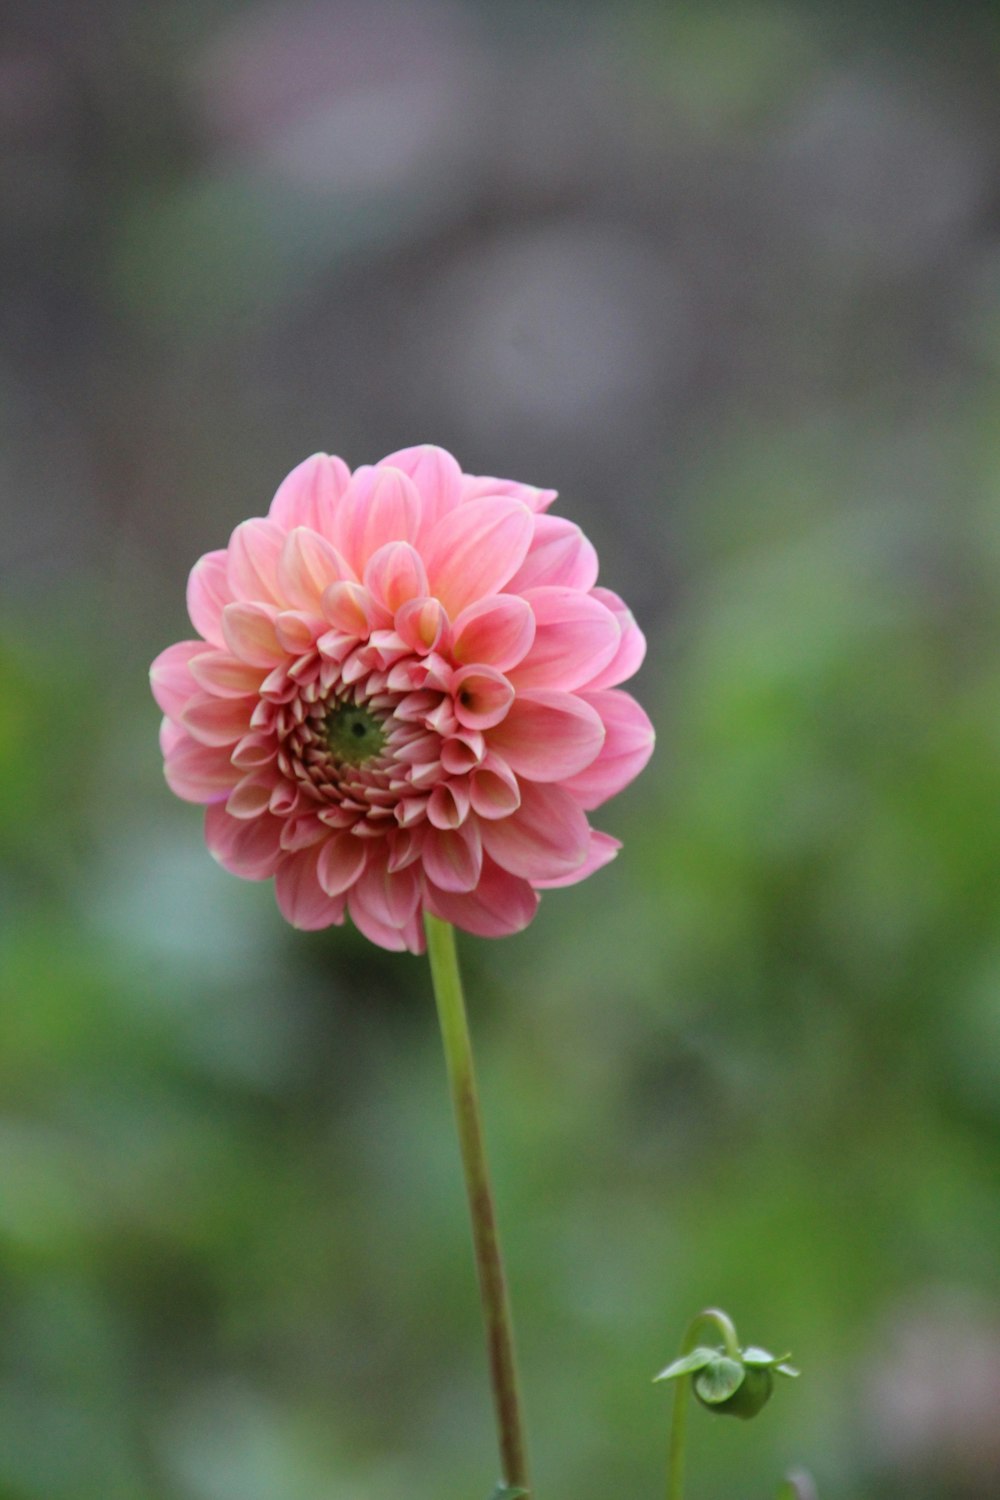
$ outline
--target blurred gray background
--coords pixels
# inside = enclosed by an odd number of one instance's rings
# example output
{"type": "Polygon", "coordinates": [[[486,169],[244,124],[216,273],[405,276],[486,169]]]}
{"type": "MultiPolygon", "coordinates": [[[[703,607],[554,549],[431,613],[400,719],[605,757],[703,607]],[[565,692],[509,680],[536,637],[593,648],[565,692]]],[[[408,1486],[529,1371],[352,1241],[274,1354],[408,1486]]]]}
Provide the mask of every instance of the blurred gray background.
{"type": "Polygon", "coordinates": [[[772,1496],[784,1468],[806,1464],[824,1500],[974,1500],[1000,1490],[1000,585],[1000,9],[995,4],[459,3],[37,0],[4,13],[0,52],[0,1500],[487,1500],[496,1466],[465,1214],[425,964],[376,951],[348,930],[301,936],[283,927],[268,889],[224,876],[203,850],[199,814],[163,787],[145,670],[161,647],[188,633],[182,591],[191,563],[266,505],[285,471],[317,448],[359,464],[416,441],[449,446],[465,469],[556,487],[650,636],[650,655],[634,686],[660,732],[654,764],[597,822],[626,841],[617,863],[576,890],[550,893],[523,937],[463,945],[519,1335],[539,1500],[634,1500],[662,1493],[668,1401],[650,1382],[700,1305],[722,1302],[748,1342],[791,1348],[804,1371],[750,1428],[692,1414],[691,1497],[772,1496]]]}

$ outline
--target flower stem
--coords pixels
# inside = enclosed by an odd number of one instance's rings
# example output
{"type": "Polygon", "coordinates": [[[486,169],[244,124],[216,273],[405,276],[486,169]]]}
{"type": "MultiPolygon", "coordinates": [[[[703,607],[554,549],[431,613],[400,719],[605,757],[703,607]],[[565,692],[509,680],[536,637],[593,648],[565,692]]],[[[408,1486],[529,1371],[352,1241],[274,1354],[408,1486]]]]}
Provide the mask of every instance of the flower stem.
{"type": "MultiPolygon", "coordinates": [[[[667,1500],[682,1500],[688,1402],[690,1375],[686,1374],[676,1378],[673,1402],[668,1457],[667,1500]]],[[[737,1360],[740,1352],[736,1330],[730,1318],[721,1309],[709,1308],[698,1313],[687,1326],[678,1357],[691,1353],[698,1343],[698,1329],[703,1322],[712,1323],[721,1335],[727,1354],[737,1360]]]]}
{"type": "Polygon", "coordinates": [[[503,1480],[508,1487],[530,1489],[514,1348],[513,1330],[487,1162],[470,1039],[456,951],[454,928],[429,914],[425,918],[431,972],[464,1171],[484,1321],[503,1480]]]}

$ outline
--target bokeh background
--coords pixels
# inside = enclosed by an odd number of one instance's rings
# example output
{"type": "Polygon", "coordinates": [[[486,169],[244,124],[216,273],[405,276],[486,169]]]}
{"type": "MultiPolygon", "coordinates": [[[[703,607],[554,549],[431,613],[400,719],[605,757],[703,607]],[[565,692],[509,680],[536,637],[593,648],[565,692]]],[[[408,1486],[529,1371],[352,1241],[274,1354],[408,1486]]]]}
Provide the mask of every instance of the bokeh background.
{"type": "Polygon", "coordinates": [[[691,1496],[767,1498],[789,1466],[808,1466],[824,1500],[978,1500],[1000,1491],[1000,16],[997,5],[790,4],[779,0],[503,4],[352,0],[39,0],[6,13],[0,61],[0,486],[3,502],[0,691],[0,1500],[487,1500],[496,1466],[462,1193],[425,964],[377,951],[348,930],[298,936],[280,921],[269,890],[224,876],[203,851],[198,810],[173,801],[162,782],[147,662],[186,630],[182,587],[193,560],[266,505],[285,471],[318,448],[360,463],[412,441],[447,445],[467,468],[557,487],[648,632],[651,652],[635,686],[660,731],[653,766],[599,821],[626,842],[618,863],[575,890],[551,893],[521,938],[463,944],[517,1320],[540,1498],[637,1500],[662,1493],[668,1399],[649,1377],[674,1355],[684,1322],[707,1301],[729,1308],[746,1340],[792,1350],[805,1372],[751,1427],[692,1415],[691,1496]]]}

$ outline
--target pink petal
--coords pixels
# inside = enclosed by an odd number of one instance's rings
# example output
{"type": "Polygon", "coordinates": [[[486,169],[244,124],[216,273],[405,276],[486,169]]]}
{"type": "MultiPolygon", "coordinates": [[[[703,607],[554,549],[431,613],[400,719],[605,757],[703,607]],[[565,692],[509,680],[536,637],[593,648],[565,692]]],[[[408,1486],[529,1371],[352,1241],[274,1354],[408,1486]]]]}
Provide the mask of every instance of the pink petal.
{"type": "Polygon", "coordinates": [[[591,830],[591,848],[582,865],[572,873],[554,879],[534,882],[537,889],[560,888],[578,883],[613,860],[621,846],[620,841],[602,832],[591,830]]]}
{"type": "Polygon", "coordinates": [[[175,751],[176,747],[189,738],[186,732],[180,725],[165,716],[161,721],[159,733],[159,743],[161,752],[165,759],[175,751]]]}
{"type": "Polygon", "coordinates": [[[245,697],[258,692],[266,674],[264,668],[251,666],[224,651],[203,652],[192,658],[190,666],[191,675],[203,689],[217,696],[234,698],[245,697]]]}
{"type": "Polygon", "coordinates": [[[225,748],[207,746],[186,735],[171,746],[165,756],[164,772],[168,785],[177,796],[187,801],[204,804],[223,800],[239,777],[225,748]]]}
{"type": "Polygon", "coordinates": [[[278,743],[274,735],[261,732],[251,732],[242,739],[231,752],[232,763],[242,771],[256,770],[275,761],[278,751],[278,743]]]}
{"type": "Polygon", "coordinates": [[[585,810],[593,809],[621,790],[637,776],[650,759],[655,743],[655,731],[645,712],[629,694],[616,689],[593,692],[589,689],[578,696],[597,712],[605,728],[605,741],[599,753],[589,766],[565,781],[564,785],[585,810]]]}
{"type": "Polygon", "coordinates": [[[227,569],[228,553],[224,550],[218,550],[204,555],[190,572],[187,587],[187,609],[195,630],[211,644],[220,647],[225,645],[222,623],[222,613],[225,606],[234,601],[228,578],[227,569]]]}
{"type": "Polygon", "coordinates": [[[589,691],[614,687],[631,677],[638,669],[646,655],[646,640],[627,605],[615,594],[609,590],[598,588],[593,590],[592,596],[606,606],[617,617],[622,634],[619,648],[609,663],[585,684],[589,691]]]}
{"type": "Polygon", "coordinates": [[[466,732],[449,737],[442,743],[440,756],[443,769],[450,775],[463,775],[481,763],[485,755],[485,741],[482,733],[476,730],[466,730],[466,732]]]}
{"type": "Polygon", "coordinates": [[[179,720],[195,739],[208,746],[234,745],[248,733],[250,726],[250,718],[257,700],[248,698],[238,699],[221,698],[200,693],[186,705],[179,720]]]}
{"type": "Polygon", "coordinates": [[[576,695],[539,690],[517,695],[504,721],[487,733],[487,743],[517,775],[543,782],[561,781],[580,772],[596,758],[604,741],[604,727],[596,710],[576,695]]]}
{"type": "Polygon", "coordinates": [[[324,841],[328,834],[328,828],[320,819],[319,815],[308,813],[295,819],[280,819],[282,829],[280,838],[281,848],[286,851],[292,852],[306,848],[324,841]]]}
{"type": "Polygon", "coordinates": [[[220,803],[207,807],[205,819],[205,837],[210,853],[224,868],[245,879],[260,880],[270,878],[274,873],[281,853],[280,838],[283,822],[267,815],[249,821],[232,818],[220,803]]]}
{"type": "Polygon", "coordinates": [[[336,896],[348,890],[356,881],[365,867],[367,852],[365,841],[348,832],[335,832],[324,841],[319,851],[317,866],[317,877],[320,885],[328,896],[336,896]]]}
{"type": "Polygon", "coordinates": [[[423,951],[423,938],[419,923],[413,920],[401,928],[382,922],[369,911],[355,886],[348,895],[348,907],[352,921],[360,933],[378,946],[389,951],[402,952],[407,950],[418,953],[423,951]]]}
{"type": "Polygon", "coordinates": [[[462,498],[462,476],[458,463],[449,452],[433,445],[421,445],[400,450],[382,459],[377,467],[388,465],[400,470],[412,479],[420,495],[422,512],[420,537],[426,537],[443,514],[457,506],[462,498]]]}
{"type": "Polygon", "coordinates": [[[530,544],[535,521],[530,511],[517,500],[494,496],[468,502],[445,514],[434,527],[423,549],[431,590],[442,602],[452,619],[475,600],[498,591],[519,568],[530,544]]]}
{"type": "Polygon", "coordinates": [[[437,599],[429,597],[424,599],[415,599],[403,605],[397,612],[395,618],[395,629],[409,649],[423,655],[443,647],[448,627],[447,615],[437,599]]]}
{"type": "Polygon", "coordinates": [[[516,498],[534,512],[538,513],[546,510],[557,497],[557,491],[550,489],[542,489],[515,481],[487,476],[464,476],[462,482],[463,499],[467,500],[487,496],[500,495],[516,498]]]}
{"type": "Polygon", "coordinates": [[[383,850],[373,853],[352,895],[351,906],[352,919],[359,908],[376,921],[386,927],[403,929],[416,912],[420,901],[422,885],[418,866],[411,865],[391,874],[386,867],[383,850]]]}
{"type": "Polygon", "coordinates": [[[234,603],[226,606],[222,617],[225,642],[234,654],[249,665],[270,668],[285,663],[287,656],[277,637],[274,624],[277,614],[275,607],[259,603],[234,603]]]}
{"type": "Polygon", "coordinates": [[[476,730],[485,730],[500,724],[507,715],[514,700],[514,690],[507,678],[494,669],[486,666],[471,666],[462,668],[454,674],[451,685],[454,701],[454,716],[463,727],[476,730]]]}
{"type": "Polygon", "coordinates": [[[464,894],[441,890],[431,884],[427,887],[426,906],[433,914],[463,930],[484,937],[501,937],[521,931],[530,923],[538,907],[539,898],[528,882],[512,875],[500,868],[488,857],[484,857],[480,880],[474,891],[464,894]]]}
{"type": "Polygon", "coordinates": [[[275,876],[275,895],[281,914],[298,930],[318,930],[333,925],[341,925],[344,917],[345,903],[343,896],[330,898],[321,889],[317,876],[318,845],[314,845],[300,851],[283,855],[278,865],[275,876]]]}
{"type": "Polygon", "coordinates": [[[226,810],[230,817],[241,821],[254,820],[269,809],[273,793],[277,784],[276,779],[277,772],[272,770],[252,772],[245,775],[234,788],[226,802],[226,810]]]}
{"type": "Polygon", "coordinates": [[[371,555],[381,546],[392,541],[415,542],[421,519],[421,500],[413,481],[399,470],[384,465],[377,468],[365,467],[356,471],[338,509],[333,538],[343,554],[360,574],[371,555]]]}
{"type": "Polygon", "coordinates": [[[586,592],[592,589],[598,576],[598,558],[594,548],[577,525],[561,517],[542,515],[536,519],[534,537],[522,566],[507,585],[512,592],[522,593],[527,589],[542,586],[562,586],[586,592]]]}
{"type": "Polygon", "coordinates": [[[304,526],[296,526],[284,541],[278,565],[278,580],[284,601],[296,608],[312,612],[318,611],[324,589],[331,583],[345,579],[354,579],[354,574],[349,564],[325,537],[304,526]]]}
{"type": "Polygon", "coordinates": [[[386,836],[388,850],[387,869],[393,873],[415,863],[419,858],[421,837],[415,830],[408,828],[396,828],[386,836]]]}
{"type": "Polygon", "coordinates": [[[457,663],[486,664],[503,673],[518,664],[527,655],[534,639],[536,626],[534,613],[528,601],[513,594],[491,596],[477,601],[464,610],[454,622],[453,654],[457,663]]]}
{"type": "Polygon", "coordinates": [[[593,678],[613,657],[618,649],[621,633],[617,619],[601,602],[576,590],[552,587],[531,589],[525,596],[530,603],[536,619],[535,641],[526,657],[510,674],[516,689],[544,687],[570,691],[593,678]]]}
{"type": "Polygon", "coordinates": [[[373,627],[384,622],[384,613],[362,584],[349,581],[340,581],[330,585],[323,591],[322,608],[325,619],[339,632],[366,641],[373,627]]]}
{"type": "Polygon", "coordinates": [[[301,611],[283,611],[277,615],[274,623],[276,637],[281,647],[291,655],[301,655],[310,651],[319,637],[325,633],[327,628],[326,622],[321,616],[301,611]]]}
{"type": "Polygon", "coordinates": [[[376,601],[393,616],[409,601],[428,596],[428,581],[422,559],[414,547],[407,542],[390,542],[375,551],[367,562],[364,573],[364,583],[376,601]]]}
{"type": "Polygon", "coordinates": [[[427,816],[430,823],[438,829],[454,829],[462,825],[468,815],[470,806],[470,794],[468,789],[459,782],[445,781],[435,786],[428,801],[427,808],[427,816]]]}
{"type": "Polygon", "coordinates": [[[350,471],[340,458],[319,452],[305,460],[289,473],[277,490],[269,510],[269,518],[287,530],[299,526],[305,526],[323,534],[329,535],[337,505],[350,480],[350,471]]]}
{"type": "Polygon", "coordinates": [[[273,521],[258,518],[249,520],[236,527],[230,539],[228,550],[227,575],[234,598],[239,601],[277,603],[282,602],[282,593],[278,580],[278,565],[285,539],[285,532],[273,521]]]}
{"type": "Polygon", "coordinates": [[[157,656],[150,668],[150,685],[153,696],[161,711],[170,717],[177,718],[189,700],[199,692],[198,684],[190,670],[190,661],[204,652],[204,641],[182,641],[167,648],[157,656]]]}
{"type": "Polygon", "coordinates": [[[428,826],[422,848],[422,862],[427,875],[440,889],[456,892],[472,890],[479,881],[482,864],[482,847],[478,825],[475,821],[468,821],[461,827],[450,831],[428,826]]]}
{"type": "Polygon", "coordinates": [[[590,830],[585,815],[571,796],[560,788],[527,781],[521,784],[521,806],[509,818],[480,824],[485,850],[495,862],[512,874],[532,881],[549,880],[571,873],[582,865],[590,849],[590,830]]]}
{"type": "Polygon", "coordinates": [[[275,782],[272,788],[268,804],[270,811],[283,819],[287,819],[291,817],[298,811],[303,798],[301,790],[297,785],[279,777],[275,782]]]}
{"type": "Polygon", "coordinates": [[[475,769],[470,778],[470,796],[472,808],[479,817],[491,820],[509,817],[520,805],[521,797],[519,785],[516,777],[504,761],[497,755],[488,755],[483,764],[475,769]]]}

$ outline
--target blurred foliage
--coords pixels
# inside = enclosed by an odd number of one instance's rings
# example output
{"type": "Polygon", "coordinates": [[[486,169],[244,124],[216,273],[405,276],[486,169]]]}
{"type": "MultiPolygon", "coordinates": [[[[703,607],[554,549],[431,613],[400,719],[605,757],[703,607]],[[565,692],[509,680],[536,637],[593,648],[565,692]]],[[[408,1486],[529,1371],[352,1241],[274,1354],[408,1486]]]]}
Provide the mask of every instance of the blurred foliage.
{"type": "Polygon", "coordinates": [[[494,1449],[460,1179],[425,965],[374,950],[348,929],[304,937],[282,927],[268,889],[231,880],[203,852],[197,811],[173,803],[162,784],[145,665],[183,626],[182,576],[310,448],[340,448],[353,463],[423,437],[453,444],[467,468],[556,483],[601,550],[604,580],[636,603],[652,645],[636,687],[661,735],[651,770],[599,820],[626,843],[617,863],[576,890],[549,893],[531,930],[502,944],[463,943],[541,1497],[647,1496],[661,1492],[668,1402],[650,1382],[698,1307],[721,1302],[750,1341],[793,1351],[804,1377],[749,1430],[691,1416],[691,1496],[766,1496],[801,1461],[825,1500],[977,1500],[997,1486],[1000,1382],[1000,666],[1000,244],[995,235],[995,7],[906,10],[781,5],[441,6],[140,7],[104,0],[84,27],[65,3],[26,10],[0,78],[4,184],[20,212],[0,226],[6,567],[0,638],[0,1500],[427,1500],[489,1493],[494,1449]]]}

